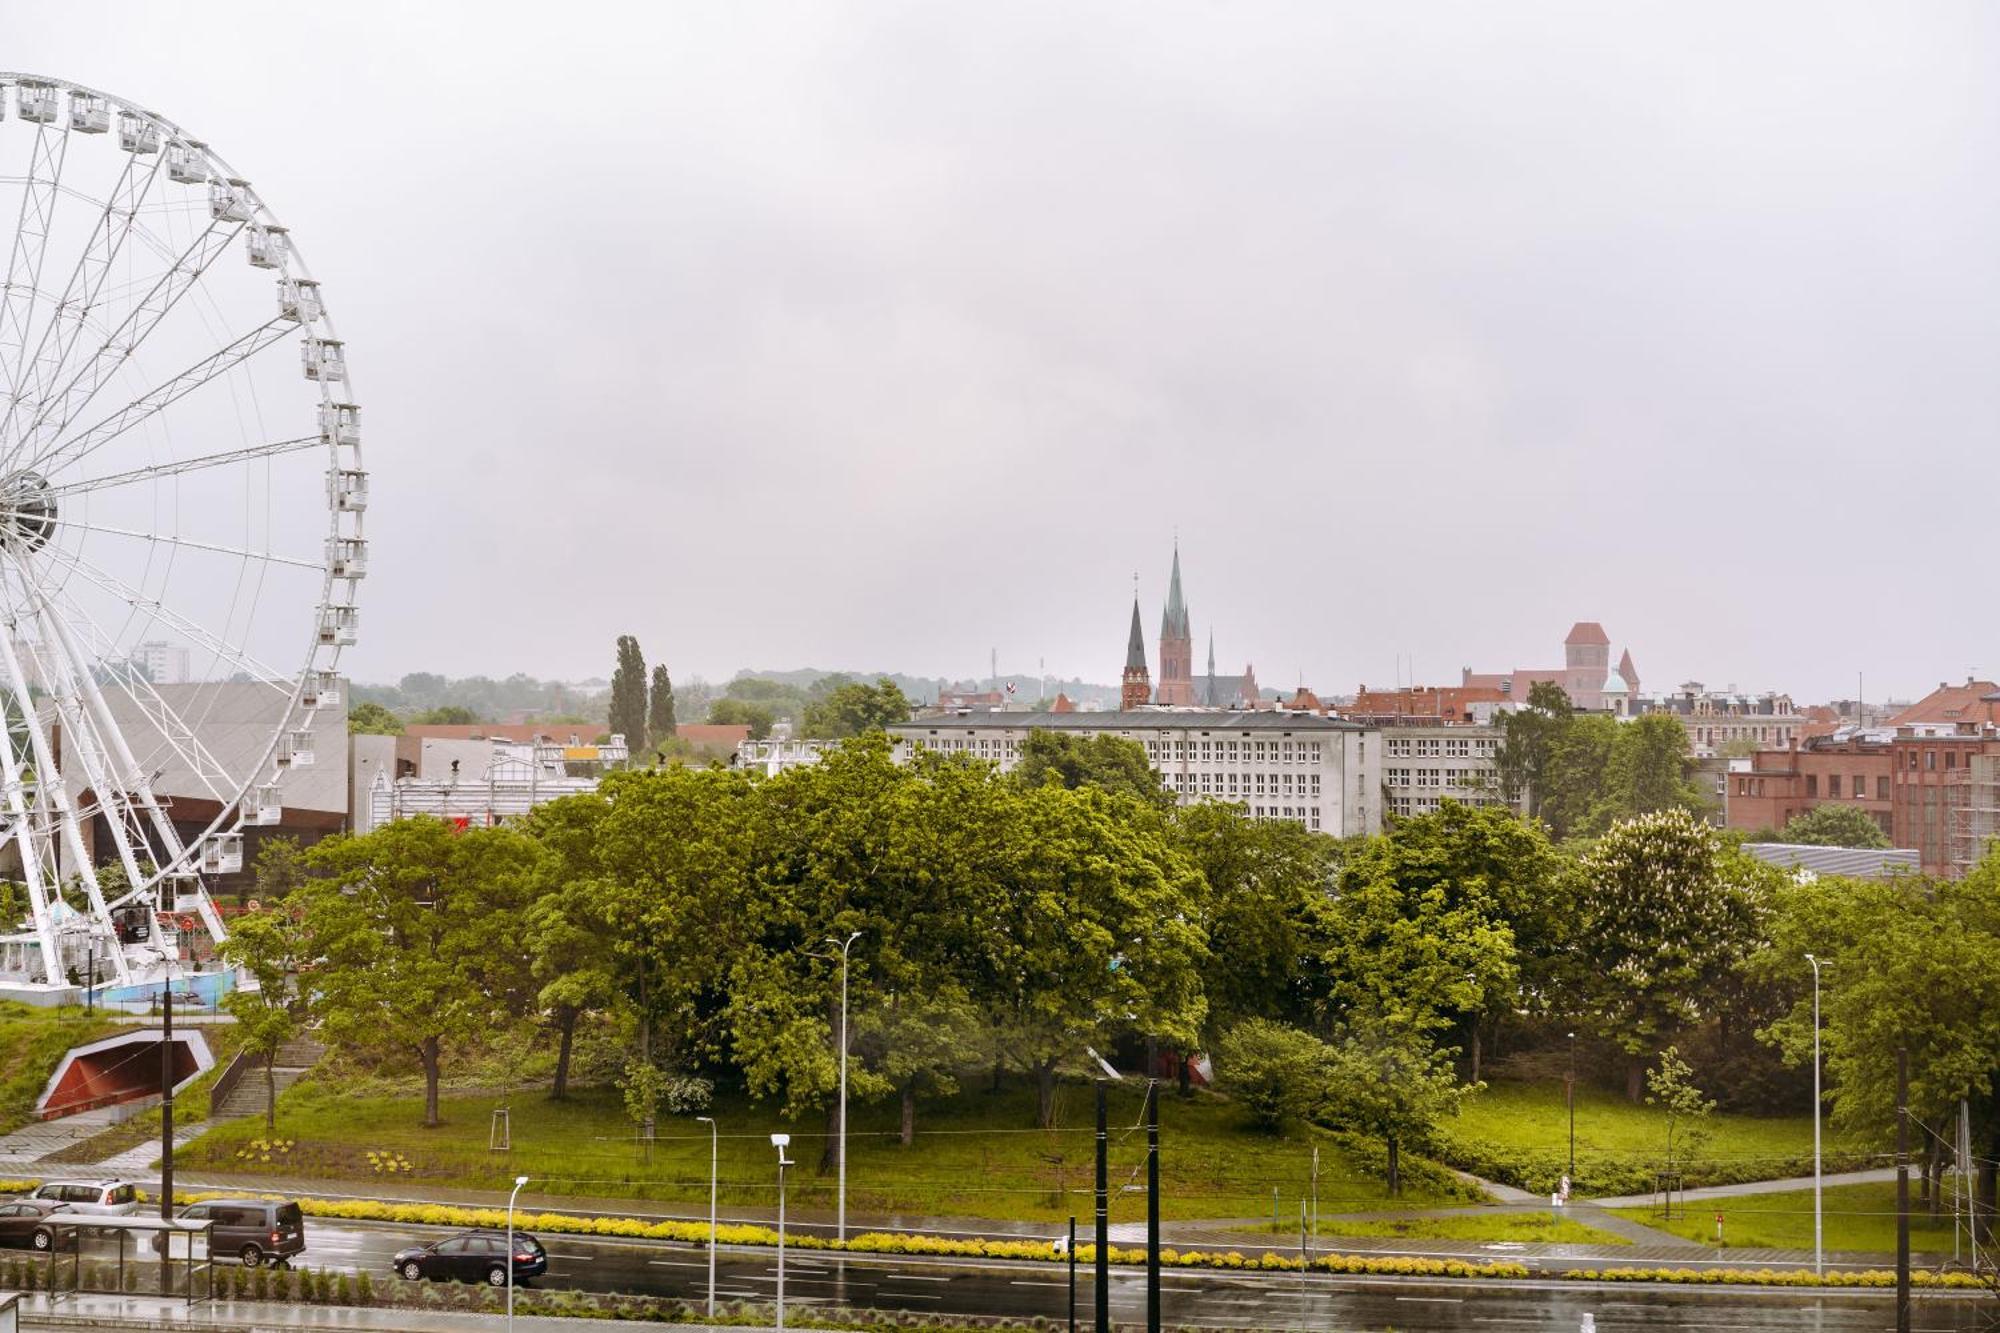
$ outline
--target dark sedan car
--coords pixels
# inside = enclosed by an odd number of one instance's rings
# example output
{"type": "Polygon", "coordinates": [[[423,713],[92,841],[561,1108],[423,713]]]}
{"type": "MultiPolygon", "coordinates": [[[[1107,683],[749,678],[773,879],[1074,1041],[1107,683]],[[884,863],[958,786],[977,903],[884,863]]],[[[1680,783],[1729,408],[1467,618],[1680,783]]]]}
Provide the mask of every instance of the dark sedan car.
{"type": "Polygon", "coordinates": [[[0,1245],[30,1248],[39,1251],[50,1251],[67,1235],[66,1244],[74,1245],[76,1238],[76,1228],[57,1228],[46,1225],[44,1220],[52,1214],[67,1211],[67,1204],[60,1201],[30,1198],[0,1202],[0,1245]]]}
{"type": "MultiPolygon", "coordinates": [[[[400,1251],[392,1259],[393,1270],[407,1280],[483,1282],[496,1287],[507,1285],[507,1235],[502,1231],[473,1230],[400,1251]]],[[[512,1270],[514,1284],[519,1285],[547,1271],[547,1252],[532,1234],[516,1231],[513,1238],[512,1270]]]]}

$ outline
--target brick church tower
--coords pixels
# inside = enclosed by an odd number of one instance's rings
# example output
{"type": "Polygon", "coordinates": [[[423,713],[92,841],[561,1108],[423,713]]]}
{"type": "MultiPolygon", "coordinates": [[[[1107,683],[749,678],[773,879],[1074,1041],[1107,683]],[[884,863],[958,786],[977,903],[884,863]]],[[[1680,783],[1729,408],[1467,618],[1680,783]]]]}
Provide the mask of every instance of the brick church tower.
{"type": "Polygon", "coordinates": [[[1120,708],[1126,710],[1142,707],[1149,702],[1151,691],[1138,601],[1135,596],[1128,640],[1128,649],[1122,679],[1120,708]]]}
{"type": "Polygon", "coordinates": [[[1189,615],[1182,591],[1177,542],[1174,552],[1168,599],[1163,614],[1160,642],[1160,679],[1154,698],[1158,704],[1187,706],[1195,703],[1192,673],[1192,637],[1189,615]]]}

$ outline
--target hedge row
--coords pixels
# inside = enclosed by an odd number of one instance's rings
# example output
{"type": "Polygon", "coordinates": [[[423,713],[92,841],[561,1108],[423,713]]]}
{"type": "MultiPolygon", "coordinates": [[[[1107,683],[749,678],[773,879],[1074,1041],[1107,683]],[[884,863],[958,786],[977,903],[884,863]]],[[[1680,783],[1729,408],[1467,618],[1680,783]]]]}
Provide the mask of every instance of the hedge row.
{"type": "MultiPolygon", "coordinates": [[[[1447,1134],[1440,1137],[1436,1156],[1454,1167],[1480,1177],[1541,1194],[1553,1191],[1569,1165],[1565,1149],[1530,1150],[1458,1139],[1447,1134]]],[[[1660,1163],[1643,1157],[1585,1157],[1579,1158],[1571,1187],[1583,1195],[1601,1197],[1644,1195],[1656,1190],[1660,1163]]],[[[1806,1156],[1795,1158],[1760,1157],[1696,1159],[1682,1169],[1683,1185],[1688,1188],[1728,1185],[1812,1174],[1812,1158],[1806,1156]]],[[[1824,1159],[1825,1172],[1857,1170],[1882,1164],[1879,1160],[1858,1154],[1832,1154],[1824,1159]]]]}
{"type": "MultiPolygon", "coordinates": [[[[1562,1275],[1567,1279],[1613,1282],[1671,1283],[1701,1285],[1743,1285],[1797,1287],[1884,1288],[1896,1285],[1896,1274],[1890,1270],[1837,1271],[1818,1275],[1802,1270],[1684,1269],[1630,1267],[1589,1270],[1572,1270],[1562,1275]]],[[[1967,1272],[1937,1272],[1915,1269],[1911,1275],[1912,1286],[1949,1290],[1982,1289],[1991,1285],[1988,1280],[1967,1272]]]]}

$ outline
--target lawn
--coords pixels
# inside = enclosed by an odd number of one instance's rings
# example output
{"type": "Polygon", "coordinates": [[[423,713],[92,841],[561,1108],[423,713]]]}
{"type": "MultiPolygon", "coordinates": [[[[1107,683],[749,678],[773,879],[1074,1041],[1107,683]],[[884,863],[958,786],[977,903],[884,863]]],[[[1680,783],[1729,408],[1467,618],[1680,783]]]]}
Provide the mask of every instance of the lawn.
{"type": "Polygon", "coordinates": [[[10,1132],[29,1122],[34,1116],[34,1106],[63,1055],[73,1047],[119,1031],[120,1025],[104,1017],[101,1012],[89,1013],[78,1007],[40,1008],[13,1001],[0,1001],[0,1133],[10,1132]]]}
{"type": "MultiPolygon", "coordinates": [[[[559,1104],[536,1091],[511,1099],[512,1151],[488,1150],[493,1095],[460,1094],[443,1099],[444,1127],[422,1129],[419,1098],[405,1095],[348,1095],[316,1073],[280,1098],[277,1147],[254,1146],[266,1136],[261,1118],[218,1126],[183,1151],[185,1166],[340,1180],[377,1179],[385,1190],[427,1184],[504,1189],[516,1174],[528,1174],[537,1193],[703,1203],[708,1193],[709,1131],[689,1118],[663,1119],[650,1152],[638,1142],[614,1089],[585,1089],[559,1104]]],[[[1010,1086],[998,1094],[971,1090],[923,1105],[913,1146],[898,1144],[896,1106],[855,1104],[850,1111],[849,1207],[857,1212],[947,1215],[1044,1222],[1090,1217],[1093,1146],[1091,1092],[1080,1085],[1060,1089],[1056,1129],[1034,1130],[1032,1088],[1010,1086]]],[[[1387,1202],[1378,1173],[1379,1151],[1322,1133],[1275,1136],[1253,1131],[1229,1103],[1201,1092],[1185,1100],[1168,1090],[1161,1102],[1162,1214],[1171,1218],[1268,1217],[1275,1187],[1282,1207],[1295,1214],[1318,1149],[1321,1211],[1381,1209],[1387,1202]]],[[[825,1122],[786,1123],[766,1106],[725,1097],[718,1104],[720,1193],[724,1205],[771,1205],[775,1197],[774,1129],[793,1134],[788,1200],[797,1209],[831,1209],[835,1176],[818,1172],[825,1122]]],[[[1138,1090],[1119,1088],[1111,1096],[1110,1177],[1113,1217],[1125,1222],[1143,1217],[1144,1143],[1138,1090]]],[[[1403,1204],[1415,1207],[1466,1201],[1467,1190],[1439,1169],[1406,1158],[1403,1204]]]]}
{"type": "MultiPolygon", "coordinates": [[[[1813,1193],[1806,1190],[1697,1202],[1664,1221],[1653,1208],[1614,1209],[1617,1214],[1709,1245],[1715,1243],[1715,1216],[1721,1211],[1725,1245],[1731,1248],[1771,1247],[1810,1251],[1813,1246],[1813,1193]]],[[[1892,1255],[1896,1245],[1895,1188],[1892,1182],[1827,1187],[1823,1196],[1824,1247],[1830,1251],[1871,1251],[1892,1255]]],[[[1949,1192],[1945,1196],[1946,1214],[1934,1220],[1916,1200],[1916,1185],[1912,1187],[1911,1249],[1949,1255],[1954,1247],[1949,1192]]]]}
{"type": "MultiPolygon", "coordinates": [[[[1568,1164],[1569,1120],[1561,1081],[1535,1083],[1494,1083],[1465,1100],[1459,1116],[1445,1125],[1446,1160],[1481,1175],[1536,1191],[1552,1190],[1568,1164]]],[[[1576,1108],[1576,1190],[1597,1195],[1650,1192],[1663,1155],[1663,1117],[1660,1111],[1596,1088],[1579,1087],[1576,1108]]],[[[1811,1115],[1763,1117],[1717,1112],[1707,1119],[1708,1138],[1683,1168],[1688,1186],[1782,1177],[1810,1170],[1812,1131],[1811,1115]]],[[[1829,1161],[1857,1165],[1871,1144],[1829,1134],[1824,1148],[1829,1161]]]]}
{"type": "Polygon", "coordinates": [[[1380,1218],[1361,1220],[1322,1216],[1318,1235],[1323,1239],[1380,1237],[1477,1242],[1546,1242],[1616,1246],[1630,1243],[1625,1237],[1546,1212],[1496,1209],[1484,1212],[1442,1217],[1380,1218]]]}

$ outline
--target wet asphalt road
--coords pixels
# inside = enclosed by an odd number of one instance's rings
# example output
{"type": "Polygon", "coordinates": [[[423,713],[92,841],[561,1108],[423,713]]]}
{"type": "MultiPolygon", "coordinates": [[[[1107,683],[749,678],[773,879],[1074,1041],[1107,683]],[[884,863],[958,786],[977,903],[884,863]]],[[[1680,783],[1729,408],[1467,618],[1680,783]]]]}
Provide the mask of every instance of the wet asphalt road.
{"type": "MultiPolygon", "coordinates": [[[[1636,1288],[1539,1280],[1484,1284],[1320,1275],[1217,1273],[1174,1270],[1163,1275],[1163,1319],[1167,1326],[1336,1330],[1576,1330],[1591,1312],[1599,1330],[1892,1330],[1894,1305],[1885,1295],[1850,1293],[1827,1295],[1734,1288],[1636,1288]]],[[[792,1311],[823,1304],[933,1314],[1064,1318],[1069,1307],[1064,1265],[883,1256],[834,1256],[822,1251],[790,1251],[786,1259],[786,1299],[792,1311]]],[[[544,1235],[551,1268],[537,1287],[641,1293],[700,1301],[707,1291],[707,1254],[684,1245],[544,1235]]],[[[300,1261],[315,1268],[368,1270],[378,1282],[397,1282],[388,1264],[394,1251],[449,1229],[322,1222],[308,1221],[308,1251],[300,1261]]],[[[718,1300],[770,1303],[776,1291],[776,1255],[768,1249],[723,1250],[716,1255],[718,1300]]],[[[1920,1298],[1912,1329],[1933,1333],[2000,1329],[2000,1299],[1920,1298]]],[[[1115,1322],[1144,1321],[1143,1275],[1135,1271],[1113,1270],[1111,1304],[1115,1322]]],[[[1078,1269],[1078,1322],[1090,1327],[1091,1271],[1078,1269]]]]}

